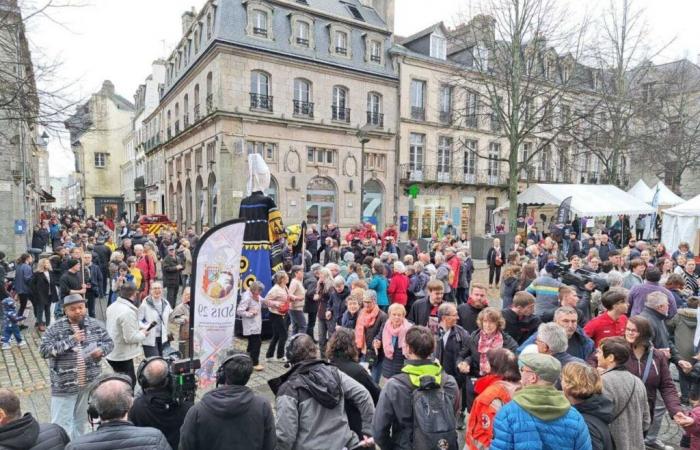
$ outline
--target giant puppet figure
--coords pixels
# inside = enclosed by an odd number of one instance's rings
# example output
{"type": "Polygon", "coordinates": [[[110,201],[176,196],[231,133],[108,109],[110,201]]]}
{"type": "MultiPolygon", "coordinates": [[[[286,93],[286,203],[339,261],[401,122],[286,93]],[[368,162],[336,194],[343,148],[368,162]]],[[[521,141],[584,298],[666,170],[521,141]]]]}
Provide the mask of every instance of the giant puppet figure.
{"type": "Polygon", "coordinates": [[[280,212],[272,198],[264,194],[270,184],[270,171],[260,154],[250,154],[249,162],[248,196],[241,201],[239,217],[246,220],[241,261],[241,271],[242,289],[246,289],[256,280],[262,282],[265,287],[263,295],[271,288],[271,275],[282,269],[282,254],[283,244],[280,240],[286,236],[280,212]]]}

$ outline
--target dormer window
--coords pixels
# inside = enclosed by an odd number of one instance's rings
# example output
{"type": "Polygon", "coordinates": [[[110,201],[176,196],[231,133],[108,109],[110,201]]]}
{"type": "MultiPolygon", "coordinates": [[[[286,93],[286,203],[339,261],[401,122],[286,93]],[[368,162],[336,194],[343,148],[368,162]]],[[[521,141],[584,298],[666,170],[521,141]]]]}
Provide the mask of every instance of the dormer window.
{"type": "Polygon", "coordinates": [[[308,23],[303,21],[297,21],[296,26],[296,38],[295,40],[297,45],[304,47],[309,47],[310,42],[309,37],[310,31],[310,27],[308,23]]]}
{"type": "Polygon", "coordinates": [[[347,51],[348,39],[347,33],[343,31],[336,31],[334,40],[335,44],[335,53],[342,55],[347,55],[347,51]]]}
{"type": "Polygon", "coordinates": [[[254,35],[263,37],[267,37],[267,29],[268,31],[267,23],[268,17],[265,11],[258,10],[254,10],[253,17],[254,18],[253,33],[254,35]]]}
{"type": "Polygon", "coordinates": [[[381,59],[382,49],[382,42],[375,40],[370,40],[370,61],[377,63],[381,63],[382,57],[381,59]]]}
{"type": "Polygon", "coordinates": [[[430,56],[436,58],[444,60],[446,59],[446,41],[445,37],[437,33],[433,33],[430,37],[430,56]]]}
{"type": "Polygon", "coordinates": [[[247,1],[247,19],[246,33],[250,36],[258,38],[271,40],[274,39],[273,32],[271,25],[273,9],[266,4],[258,1],[247,1]]]}

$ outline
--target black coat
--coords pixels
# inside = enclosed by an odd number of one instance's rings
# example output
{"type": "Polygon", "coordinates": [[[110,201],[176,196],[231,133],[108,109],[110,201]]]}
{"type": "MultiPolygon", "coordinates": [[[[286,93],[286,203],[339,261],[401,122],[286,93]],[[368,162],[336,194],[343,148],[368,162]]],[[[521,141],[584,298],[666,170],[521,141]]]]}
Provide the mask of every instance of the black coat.
{"type": "Polygon", "coordinates": [[[180,429],[185,419],[187,412],[194,405],[190,402],[185,402],[181,405],[174,405],[171,400],[172,395],[167,389],[147,389],[143,395],[136,398],[129,412],[129,419],[134,425],[144,427],[152,427],[161,431],[165,436],[168,442],[173,449],[178,449],[180,438],[180,429]]]}
{"type": "Polygon", "coordinates": [[[165,288],[178,287],[180,283],[180,274],[182,269],[176,267],[180,264],[177,258],[169,255],[162,261],[163,285],[165,288]]]}
{"type": "Polygon", "coordinates": [[[513,298],[519,287],[520,279],[516,277],[510,277],[502,281],[501,286],[502,309],[510,307],[513,301],[513,298]]]}
{"type": "Polygon", "coordinates": [[[407,319],[414,324],[422,326],[427,326],[433,306],[430,302],[430,300],[427,296],[426,298],[417,301],[412,305],[407,319]]]}
{"type": "Polygon", "coordinates": [[[48,230],[44,228],[40,228],[33,232],[32,239],[32,248],[40,249],[43,251],[50,241],[50,234],[48,230]]]}
{"type": "Polygon", "coordinates": [[[502,247],[499,248],[498,251],[493,247],[491,247],[488,252],[486,257],[487,263],[489,267],[502,267],[506,262],[505,254],[502,247]],[[497,256],[500,256],[501,262],[500,266],[496,264],[496,260],[497,256]]]}
{"type": "Polygon", "coordinates": [[[96,431],[83,435],[78,437],[66,447],[66,449],[85,450],[109,450],[130,448],[133,449],[137,448],[155,450],[170,450],[171,448],[162,432],[154,428],[134,426],[131,422],[127,421],[116,420],[101,424],[96,431]]]}
{"type": "Polygon", "coordinates": [[[572,406],[582,415],[588,427],[593,450],[606,450],[614,448],[613,440],[610,431],[609,426],[613,418],[613,401],[602,395],[596,394],[580,403],[572,406]]]}
{"type": "MultiPolygon", "coordinates": [[[[480,354],[478,350],[478,347],[481,330],[480,329],[471,334],[466,346],[461,353],[458,360],[466,362],[470,365],[470,376],[478,377],[480,372],[480,354]]],[[[518,347],[517,342],[509,335],[501,331],[503,339],[503,347],[515,353],[518,347]]]]}
{"type": "Polygon", "coordinates": [[[455,377],[457,383],[461,386],[466,382],[466,375],[461,373],[457,368],[459,356],[465,349],[468,344],[470,335],[465,329],[456,324],[450,333],[445,345],[443,341],[442,328],[438,339],[435,351],[435,356],[439,361],[445,372],[455,377]]]}
{"type": "MultiPolygon", "coordinates": [[[[380,388],[372,379],[367,370],[359,364],[346,358],[335,358],[330,361],[334,365],[347,375],[362,385],[371,395],[375,407],[380,397],[380,388]]],[[[350,429],[358,435],[358,438],[363,439],[362,426],[362,420],[359,410],[350,402],[345,402],[345,408],[348,419],[350,429]]]]}
{"type": "Polygon", "coordinates": [[[10,422],[0,427],[0,448],[11,450],[63,450],[70,440],[63,428],[55,424],[39,424],[30,413],[27,413],[19,419],[10,422]]]}
{"type": "Polygon", "coordinates": [[[98,244],[94,246],[93,251],[98,257],[94,262],[99,266],[103,273],[107,273],[109,264],[111,257],[111,250],[104,244],[98,244]]]}
{"type": "Polygon", "coordinates": [[[479,309],[474,307],[468,303],[464,303],[458,307],[459,322],[462,327],[470,334],[474,332],[478,329],[477,322],[477,315],[481,312],[483,308],[479,309]]]}
{"type": "Polygon", "coordinates": [[[269,402],[245,386],[226,385],[215,389],[204,395],[201,401],[189,410],[181,429],[180,450],[196,450],[203,449],[212,450],[223,449],[272,450],[276,447],[277,441],[275,426],[275,422],[269,402]]]}
{"type": "Polygon", "coordinates": [[[541,322],[540,318],[533,314],[527,317],[519,318],[518,316],[511,308],[501,310],[506,323],[504,331],[508,334],[520,345],[531,335],[536,332],[541,322]]]}
{"type": "Polygon", "coordinates": [[[47,279],[43,272],[35,272],[30,282],[30,286],[32,293],[32,298],[33,302],[37,302],[39,304],[49,304],[58,300],[57,284],[53,273],[49,271],[49,279],[47,279]]]}

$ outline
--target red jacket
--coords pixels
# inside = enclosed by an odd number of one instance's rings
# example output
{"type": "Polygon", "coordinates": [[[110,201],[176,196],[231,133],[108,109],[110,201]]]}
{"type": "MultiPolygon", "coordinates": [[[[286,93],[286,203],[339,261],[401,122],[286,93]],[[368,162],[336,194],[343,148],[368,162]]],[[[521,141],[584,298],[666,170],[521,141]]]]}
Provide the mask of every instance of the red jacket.
{"type": "Polygon", "coordinates": [[[512,397],[511,393],[506,387],[505,382],[500,381],[498,376],[488,375],[476,381],[480,386],[475,385],[475,391],[478,395],[474,401],[470,412],[465,434],[466,447],[470,450],[480,450],[489,448],[493,437],[493,426],[494,418],[500,408],[510,401],[512,397]]]}
{"type": "Polygon", "coordinates": [[[590,320],[584,327],[584,331],[587,336],[594,340],[595,347],[597,347],[601,340],[608,337],[620,336],[624,336],[624,332],[627,321],[627,315],[621,315],[617,321],[613,321],[609,314],[606,312],[590,320]]]}
{"type": "Polygon", "coordinates": [[[388,228],[383,231],[381,239],[382,241],[382,247],[384,248],[386,245],[386,238],[390,236],[391,236],[396,244],[398,241],[398,231],[394,228],[388,228]]]}
{"type": "Polygon", "coordinates": [[[409,283],[409,278],[405,274],[397,273],[395,272],[391,278],[387,292],[390,299],[390,303],[399,303],[406,306],[408,298],[407,294],[409,283]]]}
{"type": "Polygon", "coordinates": [[[138,259],[135,265],[141,271],[143,279],[143,283],[145,283],[147,287],[150,287],[150,282],[156,278],[156,272],[155,261],[149,256],[144,254],[140,259],[138,259]]]}
{"type": "Polygon", "coordinates": [[[451,279],[450,285],[453,289],[457,289],[459,282],[460,269],[461,265],[461,261],[455,254],[446,261],[451,268],[453,273],[452,281],[451,279]]]}

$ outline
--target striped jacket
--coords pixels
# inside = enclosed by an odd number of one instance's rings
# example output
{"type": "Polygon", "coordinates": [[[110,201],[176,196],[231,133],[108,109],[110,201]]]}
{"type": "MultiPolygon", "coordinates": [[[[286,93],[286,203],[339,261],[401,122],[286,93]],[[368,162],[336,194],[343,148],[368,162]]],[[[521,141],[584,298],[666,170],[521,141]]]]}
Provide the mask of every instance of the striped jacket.
{"type": "MultiPolygon", "coordinates": [[[[56,396],[77,394],[80,389],[77,380],[77,354],[75,349],[80,349],[80,345],[73,336],[74,333],[66,317],[51,324],[42,337],[42,341],[39,349],[42,357],[49,360],[49,368],[51,384],[51,393],[56,396]]],[[[86,316],[84,322],[85,340],[82,344],[83,347],[95,346],[102,349],[104,356],[112,351],[114,344],[103,323],[93,318],[86,316]]],[[[87,385],[101,374],[101,361],[87,356],[85,362],[86,370],[85,377],[87,385]]]]}
{"type": "Polygon", "coordinates": [[[535,279],[526,289],[526,291],[536,297],[535,306],[535,315],[539,317],[553,312],[559,305],[558,291],[562,283],[558,280],[549,275],[544,275],[535,279]]]}

